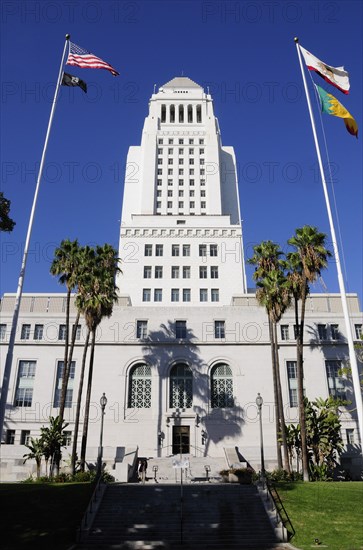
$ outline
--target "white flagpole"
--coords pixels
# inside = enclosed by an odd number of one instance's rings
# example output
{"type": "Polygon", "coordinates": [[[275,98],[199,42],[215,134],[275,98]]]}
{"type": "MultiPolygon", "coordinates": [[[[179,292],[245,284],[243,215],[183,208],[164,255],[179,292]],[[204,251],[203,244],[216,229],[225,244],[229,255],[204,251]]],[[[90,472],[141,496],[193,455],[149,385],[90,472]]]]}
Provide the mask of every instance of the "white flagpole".
{"type": "Polygon", "coordinates": [[[347,300],[343,276],[342,273],[338,247],[329,198],[320,151],[311,104],[302,61],[301,54],[298,42],[298,38],[294,38],[296,45],[308,106],[312,128],[318,161],[325,199],[329,222],[335,259],[336,263],[339,286],[345,323],[348,346],[353,383],[354,392],[356,404],[361,447],[362,453],[363,441],[363,406],[358,367],[354,346],[352,330],[349,316],[347,300]]]}
{"type": "Polygon", "coordinates": [[[27,258],[35,211],[46,154],[50,132],[60,88],[63,71],[63,66],[67,47],[70,37],[69,33],[65,37],[65,43],[56,86],[46,135],[37,179],[36,186],[28,227],[21,266],[15,302],[9,342],[4,371],[0,403],[0,441],[2,440],[2,436],[4,424],[7,398],[12,365],[14,345],[22,295],[23,284],[24,280],[27,258]]]}

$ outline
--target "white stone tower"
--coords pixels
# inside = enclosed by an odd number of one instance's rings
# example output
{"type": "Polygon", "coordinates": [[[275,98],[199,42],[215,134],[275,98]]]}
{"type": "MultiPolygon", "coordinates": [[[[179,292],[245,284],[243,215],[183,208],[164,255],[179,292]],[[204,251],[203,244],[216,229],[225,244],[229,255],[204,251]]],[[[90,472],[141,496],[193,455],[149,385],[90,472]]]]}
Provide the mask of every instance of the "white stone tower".
{"type": "Polygon", "coordinates": [[[121,278],[119,285],[122,294],[129,296],[132,306],[153,305],[157,302],[159,306],[182,305],[231,305],[232,296],[246,293],[246,281],[243,257],[243,247],[235,156],[232,147],[223,147],[218,122],[214,115],[212,98],[197,84],[187,77],[177,77],[168,82],[152,95],[143,130],[141,145],[130,147],[127,160],[119,254],[123,261],[121,278]]]}

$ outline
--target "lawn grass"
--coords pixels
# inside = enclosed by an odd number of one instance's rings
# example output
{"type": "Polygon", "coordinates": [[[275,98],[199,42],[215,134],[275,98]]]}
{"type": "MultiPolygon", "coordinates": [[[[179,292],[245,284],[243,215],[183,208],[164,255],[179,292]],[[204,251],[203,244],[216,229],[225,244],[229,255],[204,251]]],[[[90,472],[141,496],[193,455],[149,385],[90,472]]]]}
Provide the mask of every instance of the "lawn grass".
{"type": "Polygon", "coordinates": [[[75,541],[77,527],[79,526],[93,491],[93,485],[88,483],[50,484],[33,483],[29,484],[0,484],[0,493],[2,504],[1,522],[2,526],[1,539],[1,550],[19,550],[24,548],[64,550],[70,547],[75,541]]]}
{"type": "Polygon", "coordinates": [[[320,482],[306,483],[298,482],[296,483],[279,483],[276,487],[294,527],[296,534],[291,543],[302,550],[317,548],[326,548],[330,550],[359,550],[363,548],[363,482],[320,482]],[[319,538],[320,546],[314,543],[315,538],[319,538]]]}

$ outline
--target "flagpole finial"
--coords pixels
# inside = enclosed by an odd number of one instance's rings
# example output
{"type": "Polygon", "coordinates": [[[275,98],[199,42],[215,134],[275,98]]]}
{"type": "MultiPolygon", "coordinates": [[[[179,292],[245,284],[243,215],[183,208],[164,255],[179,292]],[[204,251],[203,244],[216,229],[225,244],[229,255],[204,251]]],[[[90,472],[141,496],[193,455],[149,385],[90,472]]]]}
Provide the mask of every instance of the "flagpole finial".
{"type": "Polygon", "coordinates": [[[294,42],[297,43],[299,42],[299,38],[298,37],[294,37],[294,42]]]}
{"type": "Polygon", "coordinates": [[[66,34],[65,37],[66,40],[69,40],[70,38],[70,34],[66,34]]]}

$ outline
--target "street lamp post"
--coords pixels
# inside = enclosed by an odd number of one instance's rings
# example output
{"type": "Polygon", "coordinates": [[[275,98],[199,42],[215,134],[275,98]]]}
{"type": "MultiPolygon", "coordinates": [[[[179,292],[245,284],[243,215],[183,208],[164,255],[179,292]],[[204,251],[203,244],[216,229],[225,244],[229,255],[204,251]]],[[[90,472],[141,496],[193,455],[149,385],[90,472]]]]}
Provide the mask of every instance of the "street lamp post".
{"type": "Polygon", "coordinates": [[[259,418],[260,438],[260,442],[261,464],[261,475],[260,479],[264,485],[265,479],[265,473],[264,452],[263,438],[262,423],[262,411],[263,399],[259,392],[256,398],[256,403],[258,410],[259,418]]]}
{"type": "Polygon", "coordinates": [[[107,404],[107,399],[105,395],[105,393],[104,392],[100,399],[101,411],[101,420],[100,439],[98,452],[97,469],[97,473],[98,479],[101,475],[102,467],[103,441],[103,432],[104,420],[105,408],[107,404]]]}

